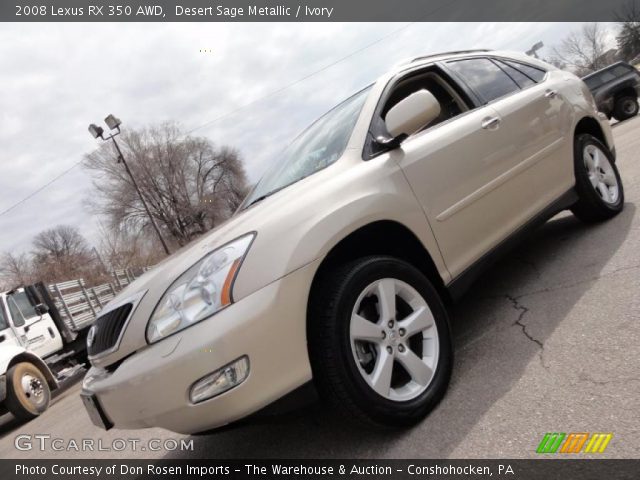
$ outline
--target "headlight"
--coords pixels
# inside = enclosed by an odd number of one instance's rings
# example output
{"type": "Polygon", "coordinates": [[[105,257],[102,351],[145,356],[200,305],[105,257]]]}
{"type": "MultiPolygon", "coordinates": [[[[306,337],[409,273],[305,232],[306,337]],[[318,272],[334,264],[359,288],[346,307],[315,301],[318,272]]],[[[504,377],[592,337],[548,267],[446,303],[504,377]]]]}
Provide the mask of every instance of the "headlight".
{"type": "Polygon", "coordinates": [[[148,342],[151,343],[183,329],[212,315],[232,303],[232,286],[241,264],[256,234],[251,233],[237,239],[207,255],[181,275],[167,290],[156,307],[148,324],[146,334],[148,342]]]}

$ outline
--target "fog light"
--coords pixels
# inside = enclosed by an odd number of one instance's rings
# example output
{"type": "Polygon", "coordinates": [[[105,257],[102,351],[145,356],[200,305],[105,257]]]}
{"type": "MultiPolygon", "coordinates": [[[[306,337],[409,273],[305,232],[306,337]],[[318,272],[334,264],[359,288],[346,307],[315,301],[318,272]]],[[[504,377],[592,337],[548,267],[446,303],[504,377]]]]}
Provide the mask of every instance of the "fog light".
{"type": "Polygon", "coordinates": [[[198,403],[216,396],[225,392],[235,387],[243,382],[248,376],[250,368],[249,365],[249,360],[247,356],[243,356],[230,364],[204,377],[193,384],[190,390],[190,399],[192,403],[198,403]]]}

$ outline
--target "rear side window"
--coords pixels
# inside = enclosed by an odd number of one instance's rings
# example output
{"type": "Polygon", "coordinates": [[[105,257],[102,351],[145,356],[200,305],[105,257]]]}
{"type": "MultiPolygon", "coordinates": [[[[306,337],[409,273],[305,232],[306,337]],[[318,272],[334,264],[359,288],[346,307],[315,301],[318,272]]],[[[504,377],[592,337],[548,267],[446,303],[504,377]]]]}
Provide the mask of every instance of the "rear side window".
{"type": "Polygon", "coordinates": [[[537,83],[541,82],[544,78],[546,74],[544,70],[530,65],[512,61],[506,60],[502,60],[507,64],[523,73],[537,83]]]}
{"type": "Polygon", "coordinates": [[[494,60],[513,80],[517,83],[520,88],[526,88],[537,83],[519,70],[502,61],[494,60]]]}
{"type": "Polygon", "coordinates": [[[625,65],[618,65],[613,68],[612,69],[613,74],[618,77],[623,76],[629,73],[630,69],[625,65]]]}
{"type": "Polygon", "coordinates": [[[602,83],[602,82],[599,76],[593,76],[588,78],[584,79],[585,82],[590,89],[593,89],[599,87],[602,83]]]}
{"type": "Polygon", "coordinates": [[[518,86],[513,79],[506,74],[503,70],[490,60],[485,58],[475,58],[448,62],[448,67],[461,76],[468,86],[480,95],[485,102],[489,102],[519,90],[518,86]]]}

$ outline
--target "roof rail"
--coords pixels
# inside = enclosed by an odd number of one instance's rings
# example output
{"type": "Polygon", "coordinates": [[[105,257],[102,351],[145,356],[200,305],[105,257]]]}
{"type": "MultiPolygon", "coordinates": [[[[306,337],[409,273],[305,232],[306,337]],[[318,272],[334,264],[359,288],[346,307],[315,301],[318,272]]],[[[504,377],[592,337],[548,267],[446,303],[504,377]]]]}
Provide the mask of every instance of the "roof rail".
{"type": "Polygon", "coordinates": [[[489,49],[472,49],[468,50],[451,51],[438,53],[427,55],[415,57],[406,63],[411,63],[424,60],[429,58],[442,56],[447,55],[455,55],[471,53],[483,52],[487,52],[492,51],[489,49]]]}

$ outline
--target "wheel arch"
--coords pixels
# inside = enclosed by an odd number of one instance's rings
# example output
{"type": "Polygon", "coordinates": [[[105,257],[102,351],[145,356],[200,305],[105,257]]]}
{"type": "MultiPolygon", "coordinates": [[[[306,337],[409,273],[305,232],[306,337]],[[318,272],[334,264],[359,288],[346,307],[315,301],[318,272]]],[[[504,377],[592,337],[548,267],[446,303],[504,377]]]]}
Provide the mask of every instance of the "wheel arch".
{"type": "Polygon", "coordinates": [[[18,354],[11,359],[7,367],[7,371],[15,365],[22,362],[30,363],[36,366],[42,373],[44,375],[51,390],[55,390],[58,386],[57,380],[45,362],[37,356],[25,351],[18,354]]]}
{"type": "Polygon", "coordinates": [[[444,281],[435,264],[430,253],[418,238],[408,227],[394,220],[378,220],[358,228],[343,238],[332,247],[323,259],[315,273],[311,286],[309,298],[309,305],[311,304],[313,293],[317,286],[319,280],[327,271],[336,266],[355,259],[373,255],[389,255],[406,261],[422,272],[432,283],[445,303],[451,303],[451,298],[445,286],[444,281]]]}
{"type": "Polygon", "coordinates": [[[631,96],[632,97],[637,98],[637,92],[634,87],[630,86],[626,86],[626,87],[616,92],[614,96],[614,101],[616,101],[623,97],[631,96]]]}
{"type": "Polygon", "coordinates": [[[589,116],[585,116],[578,121],[575,128],[574,133],[574,138],[581,134],[589,134],[593,136],[609,147],[612,147],[608,143],[607,139],[601,126],[598,120],[594,118],[589,116]]]}

